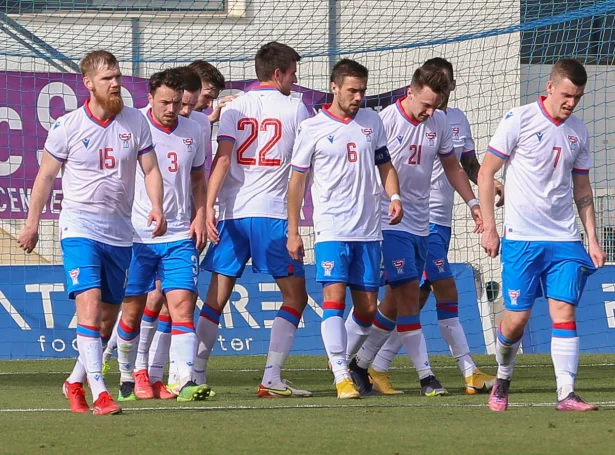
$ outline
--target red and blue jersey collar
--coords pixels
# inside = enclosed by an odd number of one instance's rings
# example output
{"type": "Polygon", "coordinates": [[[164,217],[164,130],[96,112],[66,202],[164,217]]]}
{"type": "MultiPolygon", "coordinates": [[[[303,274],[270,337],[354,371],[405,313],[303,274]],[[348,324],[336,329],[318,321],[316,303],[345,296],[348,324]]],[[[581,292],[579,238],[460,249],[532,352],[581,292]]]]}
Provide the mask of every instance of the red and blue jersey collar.
{"type": "Polygon", "coordinates": [[[106,128],[112,123],[116,116],[111,117],[105,121],[102,120],[96,117],[92,112],[89,105],[91,99],[87,99],[85,102],[84,106],[84,110],[88,118],[95,123],[103,128],[106,128]]]}
{"type": "Polygon", "coordinates": [[[330,111],[331,105],[331,103],[323,105],[322,110],[323,114],[325,115],[331,119],[344,124],[348,124],[353,121],[356,116],[356,114],[353,116],[346,119],[344,119],[336,115],[330,111]]]}
{"type": "Polygon", "coordinates": [[[402,105],[402,101],[408,97],[404,97],[396,101],[396,107],[398,111],[402,116],[403,117],[414,126],[416,126],[420,124],[420,122],[411,117],[404,109],[402,105]]]}
{"type": "Polygon", "coordinates": [[[163,132],[167,134],[171,134],[174,130],[175,131],[179,124],[179,117],[176,121],[175,124],[171,127],[166,127],[161,124],[157,122],[152,113],[152,109],[150,108],[147,113],[147,117],[150,122],[154,127],[163,132]]]}
{"type": "Polygon", "coordinates": [[[544,104],[545,99],[546,101],[546,96],[539,96],[538,100],[537,102],[540,110],[547,119],[552,122],[555,126],[560,126],[566,121],[564,120],[557,119],[551,116],[547,110],[544,104]]]}

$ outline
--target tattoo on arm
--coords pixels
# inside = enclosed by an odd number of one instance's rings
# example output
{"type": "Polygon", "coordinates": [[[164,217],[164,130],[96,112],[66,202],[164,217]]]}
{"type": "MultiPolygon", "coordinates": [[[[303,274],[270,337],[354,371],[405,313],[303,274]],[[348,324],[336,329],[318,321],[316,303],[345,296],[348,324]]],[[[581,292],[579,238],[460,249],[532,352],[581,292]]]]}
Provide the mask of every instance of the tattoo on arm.
{"type": "Polygon", "coordinates": [[[580,198],[575,201],[578,209],[580,210],[589,206],[593,205],[593,197],[588,195],[589,196],[584,196],[580,198]]]}
{"type": "Polygon", "coordinates": [[[478,175],[480,168],[480,164],[477,159],[475,155],[461,159],[460,162],[469,179],[476,184],[478,183],[478,175]]]}

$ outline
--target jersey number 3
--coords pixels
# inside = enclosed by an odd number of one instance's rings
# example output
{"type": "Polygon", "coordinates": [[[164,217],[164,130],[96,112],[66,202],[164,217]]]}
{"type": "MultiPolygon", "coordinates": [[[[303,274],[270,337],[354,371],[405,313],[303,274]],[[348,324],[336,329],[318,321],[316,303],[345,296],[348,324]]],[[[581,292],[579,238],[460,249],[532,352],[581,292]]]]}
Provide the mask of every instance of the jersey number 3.
{"type": "Polygon", "coordinates": [[[259,127],[259,123],[257,119],[253,118],[243,118],[238,121],[237,130],[242,130],[250,129],[250,133],[248,137],[237,149],[237,163],[250,166],[262,166],[275,167],[281,165],[281,160],[277,159],[267,158],[267,153],[271,151],[276,144],[282,139],[282,125],[279,119],[271,118],[263,119],[259,127]],[[273,129],[273,135],[262,148],[258,154],[258,163],[256,157],[245,157],[244,154],[248,149],[257,139],[260,132],[266,132],[270,129],[273,129]]]}

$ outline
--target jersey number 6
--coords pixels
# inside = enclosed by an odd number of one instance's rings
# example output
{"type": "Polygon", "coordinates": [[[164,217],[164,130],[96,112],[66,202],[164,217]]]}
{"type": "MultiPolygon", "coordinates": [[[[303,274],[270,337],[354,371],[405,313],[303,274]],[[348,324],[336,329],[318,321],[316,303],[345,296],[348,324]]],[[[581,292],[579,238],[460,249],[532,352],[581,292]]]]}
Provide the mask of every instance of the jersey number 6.
{"type": "Polygon", "coordinates": [[[237,129],[242,131],[250,127],[250,133],[248,137],[237,149],[237,163],[250,166],[266,166],[273,167],[281,165],[281,160],[277,159],[267,158],[266,156],[280,140],[282,137],[282,125],[279,119],[271,118],[263,119],[259,127],[258,119],[253,118],[243,118],[238,121],[237,129]],[[273,135],[262,148],[258,154],[258,163],[256,157],[245,157],[244,154],[247,150],[256,140],[260,132],[267,132],[271,127],[273,130],[273,135]]]}

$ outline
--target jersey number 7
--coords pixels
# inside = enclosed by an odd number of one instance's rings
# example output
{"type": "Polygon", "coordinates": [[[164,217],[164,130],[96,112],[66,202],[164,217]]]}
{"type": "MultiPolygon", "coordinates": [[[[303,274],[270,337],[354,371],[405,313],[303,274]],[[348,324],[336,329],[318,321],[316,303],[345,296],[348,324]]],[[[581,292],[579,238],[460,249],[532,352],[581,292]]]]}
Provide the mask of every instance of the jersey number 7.
{"type": "Polygon", "coordinates": [[[275,159],[265,157],[282,138],[282,125],[280,119],[270,118],[263,119],[259,126],[258,120],[254,118],[243,118],[238,121],[237,129],[242,131],[250,128],[250,133],[248,137],[237,149],[237,162],[242,165],[255,166],[255,165],[262,166],[276,167],[281,165],[281,159],[275,159]],[[258,163],[256,157],[245,157],[244,154],[247,150],[257,139],[260,132],[266,132],[272,128],[273,130],[273,135],[262,148],[258,154],[258,163]]]}

